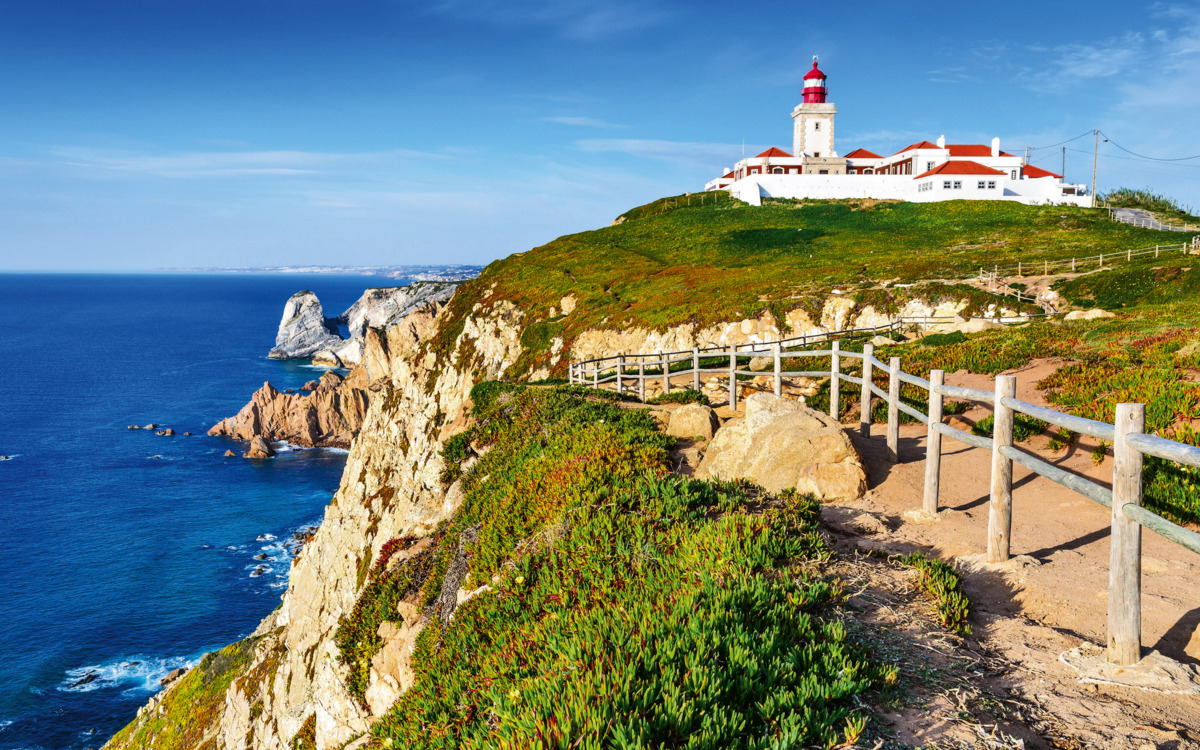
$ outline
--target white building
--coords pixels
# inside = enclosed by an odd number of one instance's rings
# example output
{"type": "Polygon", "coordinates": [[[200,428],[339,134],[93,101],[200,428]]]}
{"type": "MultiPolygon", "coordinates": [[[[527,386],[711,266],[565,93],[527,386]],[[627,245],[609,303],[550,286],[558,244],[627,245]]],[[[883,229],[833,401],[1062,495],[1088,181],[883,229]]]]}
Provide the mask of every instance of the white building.
{"type": "Polygon", "coordinates": [[[813,68],[806,74],[802,102],[793,111],[793,153],[775,147],[739,162],[721,177],[706,183],[705,190],[727,190],[735,197],[757,206],[763,197],[832,199],[867,198],[928,202],[960,199],[1017,201],[1028,204],[1048,204],[1093,205],[1083,185],[1065,183],[1062,176],[1023,162],[1023,158],[1001,151],[998,137],[988,144],[947,144],[943,135],[934,143],[923,140],[885,157],[860,148],[840,157],[835,150],[834,131],[835,105],[827,101],[826,77],[814,59],[813,68]]]}

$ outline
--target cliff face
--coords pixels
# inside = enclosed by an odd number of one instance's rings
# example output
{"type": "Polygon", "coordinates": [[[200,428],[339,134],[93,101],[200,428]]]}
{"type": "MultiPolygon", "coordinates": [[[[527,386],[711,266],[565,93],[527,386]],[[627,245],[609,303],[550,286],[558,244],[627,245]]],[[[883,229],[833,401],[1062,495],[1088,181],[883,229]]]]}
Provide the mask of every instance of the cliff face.
{"type": "Polygon", "coordinates": [[[288,359],[307,358],[318,351],[339,345],[342,340],[334,323],[325,317],[321,303],[313,292],[305,290],[294,294],[286,303],[278,331],[275,345],[267,355],[274,359],[288,359]]]}
{"type": "MultiPolygon", "coordinates": [[[[444,309],[421,308],[384,328],[364,328],[362,364],[355,376],[370,384],[362,391],[369,400],[358,436],[353,440],[342,481],[315,536],[296,559],[281,607],[264,620],[251,640],[242,642],[239,652],[246,661],[226,683],[212,683],[221,694],[204,714],[173,715],[177,686],[168,687],[108,748],[141,748],[154,736],[156,749],[201,746],[167,740],[163,722],[205,727],[201,733],[213,743],[204,747],[261,749],[290,747],[297,736],[309,737],[316,748],[362,747],[369,729],[411,682],[410,657],[413,640],[423,622],[404,616],[399,626],[389,622],[378,630],[384,645],[367,666],[366,708],[348,690],[349,669],[339,658],[334,633],[354,608],[385,543],[396,538],[417,538],[413,553],[463,502],[459,484],[445,488],[440,480],[444,466],[440,451],[445,439],[469,425],[470,389],[479,381],[498,378],[529,361],[522,336],[539,323],[510,301],[490,299],[481,282],[474,282],[444,309]]],[[[700,330],[686,324],[660,331],[638,329],[587,331],[575,340],[575,357],[686,346],[703,342],[738,343],[778,336],[778,323],[764,316],[700,330]]],[[[874,312],[851,310],[833,297],[821,307],[820,322],[797,310],[786,316],[795,328],[840,328],[852,323],[867,324],[874,312]]],[[[280,397],[261,390],[243,423],[274,424],[267,407],[280,397]]],[[[567,359],[562,340],[547,342],[553,368],[565,370],[567,359]]],[[[447,574],[442,591],[451,602],[472,596],[447,574]]],[[[564,303],[565,316],[575,312],[564,303]]]]}

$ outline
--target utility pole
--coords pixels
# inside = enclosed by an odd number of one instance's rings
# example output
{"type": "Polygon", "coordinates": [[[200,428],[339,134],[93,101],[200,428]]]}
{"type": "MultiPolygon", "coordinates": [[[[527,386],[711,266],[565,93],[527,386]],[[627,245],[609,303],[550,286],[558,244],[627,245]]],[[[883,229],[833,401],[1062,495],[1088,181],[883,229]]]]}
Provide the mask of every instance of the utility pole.
{"type": "Polygon", "coordinates": [[[1092,207],[1096,207],[1097,203],[1096,188],[1097,163],[1098,155],[1099,131],[1096,129],[1094,130],[1095,138],[1094,150],[1093,169],[1093,175],[1091,192],[1092,198],[1092,207]]]}
{"type": "Polygon", "coordinates": [[[1029,155],[1030,147],[1026,145],[1025,150],[1025,155],[1023,165],[1026,166],[1029,164],[1029,155]]]}
{"type": "Polygon", "coordinates": [[[1066,169],[1065,171],[1066,156],[1065,151],[1066,153],[1065,145],[1062,149],[1062,170],[1061,172],[1062,176],[1062,180],[1065,184],[1066,180],[1066,169]]]}

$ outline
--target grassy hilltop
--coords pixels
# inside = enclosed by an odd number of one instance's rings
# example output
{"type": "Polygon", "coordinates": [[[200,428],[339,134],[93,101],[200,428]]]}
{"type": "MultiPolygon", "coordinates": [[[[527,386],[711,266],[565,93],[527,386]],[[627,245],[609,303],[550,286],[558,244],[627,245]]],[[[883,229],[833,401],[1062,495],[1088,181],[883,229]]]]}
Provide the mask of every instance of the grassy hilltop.
{"type": "MultiPolygon", "coordinates": [[[[941,290],[881,289],[881,282],[960,280],[976,274],[982,265],[1028,263],[1181,242],[1183,235],[1145,230],[1110,221],[1106,211],[1061,207],[1034,207],[1005,202],[963,201],[923,204],[869,201],[777,201],[753,208],[722,194],[671,197],[628,211],[613,226],[561,237],[541,247],[494,262],[451,303],[460,321],[474,303],[513,300],[527,313],[524,344],[531,352],[510,374],[522,376],[531,364],[545,360],[551,339],[562,336],[568,349],[575,336],[590,328],[641,325],[656,329],[687,322],[705,324],[756,315],[768,308],[780,319],[787,310],[808,306],[833,287],[849,294],[862,306],[888,307],[896,295],[922,294],[928,298],[986,296],[964,286],[941,290]],[[573,294],[578,307],[568,319],[561,316],[560,299],[573,294]]],[[[447,348],[461,328],[451,327],[440,340],[447,348]]]]}

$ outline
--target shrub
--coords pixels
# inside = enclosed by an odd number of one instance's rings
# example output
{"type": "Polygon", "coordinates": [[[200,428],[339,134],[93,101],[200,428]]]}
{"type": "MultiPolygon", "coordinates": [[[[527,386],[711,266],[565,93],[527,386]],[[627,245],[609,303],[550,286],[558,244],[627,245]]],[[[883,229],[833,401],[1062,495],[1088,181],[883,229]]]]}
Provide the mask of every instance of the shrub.
{"type": "Polygon", "coordinates": [[[948,333],[935,333],[927,335],[920,339],[921,345],[928,347],[937,347],[955,344],[960,344],[968,339],[962,332],[955,331],[948,333]]]}
{"type": "Polygon", "coordinates": [[[674,403],[681,404],[698,403],[706,406],[710,405],[710,401],[707,395],[701,392],[690,389],[674,390],[668,393],[661,394],[650,399],[645,403],[658,405],[659,404],[674,403]]]}

